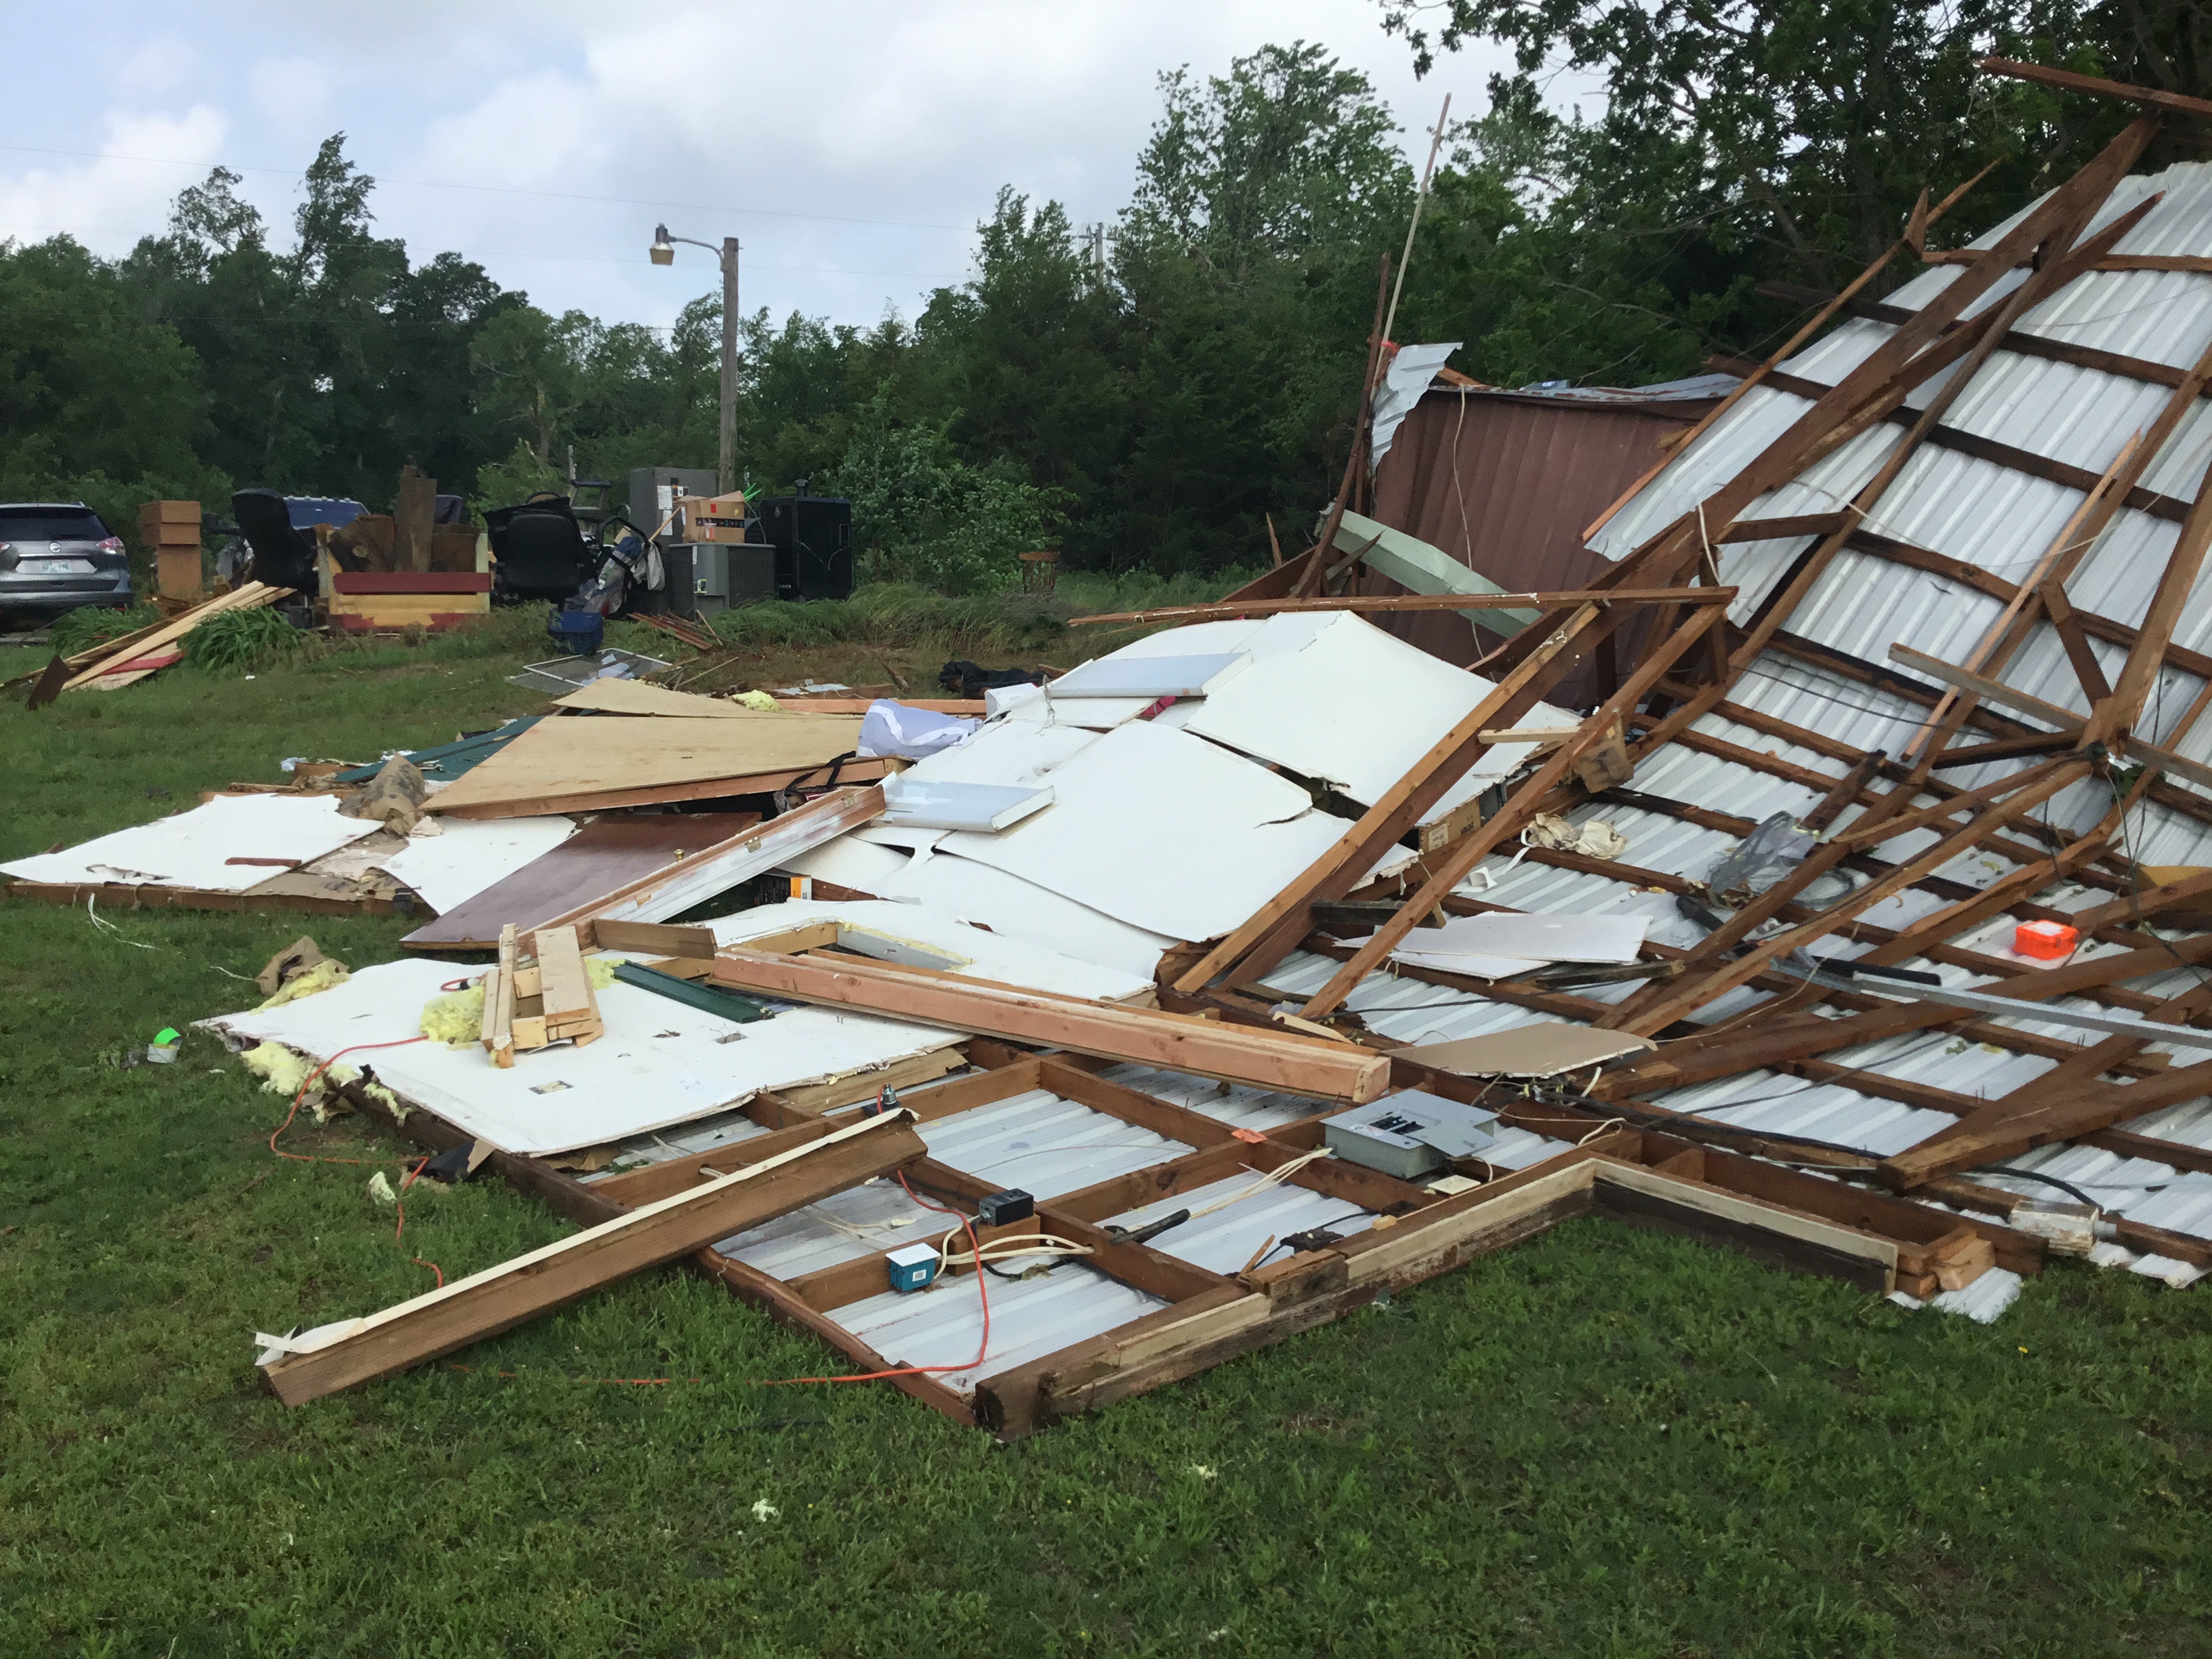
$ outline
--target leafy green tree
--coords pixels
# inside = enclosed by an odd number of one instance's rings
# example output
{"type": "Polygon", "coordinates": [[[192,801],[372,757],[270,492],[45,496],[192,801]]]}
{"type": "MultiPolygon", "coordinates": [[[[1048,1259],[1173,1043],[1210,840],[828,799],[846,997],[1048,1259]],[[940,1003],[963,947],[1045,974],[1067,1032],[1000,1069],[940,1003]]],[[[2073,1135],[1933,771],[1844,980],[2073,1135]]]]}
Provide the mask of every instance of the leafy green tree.
{"type": "Polygon", "coordinates": [[[888,390],[881,390],[860,411],[833,483],[853,503],[854,533],[866,579],[908,581],[955,593],[1006,592],[1019,582],[1018,554],[1047,545],[1060,518],[1056,492],[1034,485],[1003,461],[973,466],[957,455],[943,424],[899,425],[891,417],[888,390]]]}
{"type": "MultiPolygon", "coordinates": [[[[2193,0],[2113,0],[2103,5],[2041,0],[1380,0],[1385,28],[1406,37],[1421,71],[1473,39],[1493,39],[1514,48],[1516,72],[1492,80],[1492,119],[1518,126],[1522,142],[1548,154],[1569,228],[1585,240],[1612,235],[1638,244],[1688,319],[1695,302],[1769,277],[1837,287],[1891,246],[1923,186],[1940,195],[1990,166],[1994,171],[1942,227],[1942,238],[1964,241],[2071,172],[2133,112],[2113,101],[2072,97],[1978,73],[1977,60],[1992,52],[2203,95],[2212,91],[2212,9],[2193,0]],[[1601,80],[1607,107],[1587,128],[1547,113],[1539,89],[1561,72],[1601,80]]],[[[1776,318],[1736,303],[1726,325],[1746,340],[1776,318]]],[[[2148,164],[2196,155],[2194,139],[2174,133],[2148,164]]]]}
{"type": "Polygon", "coordinates": [[[149,570],[136,526],[137,505],[152,499],[224,499],[228,480],[202,462],[197,445],[207,435],[207,407],[198,361],[172,328],[143,319],[115,271],[66,237],[25,247],[0,243],[0,500],[85,501],[136,553],[142,582],[149,570]]]}

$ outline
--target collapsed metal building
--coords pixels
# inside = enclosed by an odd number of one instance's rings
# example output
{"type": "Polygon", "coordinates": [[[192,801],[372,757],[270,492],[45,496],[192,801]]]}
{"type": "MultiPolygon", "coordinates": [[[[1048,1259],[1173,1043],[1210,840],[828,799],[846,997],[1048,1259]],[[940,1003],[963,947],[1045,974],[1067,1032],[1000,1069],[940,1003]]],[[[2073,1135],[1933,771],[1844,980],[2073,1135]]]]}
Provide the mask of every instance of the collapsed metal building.
{"type": "MultiPolygon", "coordinates": [[[[426,951],[498,945],[476,1040],[426,1041],[451,963],[418,957],[211,1024],[240,1047],[315,1062],[375,1047],[376,1077],[339,1085],[352,1107],[546,1200],[589,1231],[381,1313],[261,1338],[263,1375],[294,1402],[418,1364],[625,1273],[682,1256],[935,1409],[1011,1436],[1184,1376],[1594,1210],[1690,1231],[1875,1291],[1991,1318],[2055,1249],[2186,1286],[2212,1263],[2212,611],[2203,595],[2212,532],[2212,165],[2131,173],[2162,120],[2212,118],[2212,104],[2002,65],[2142,106],[2142,114],[2080,173],[1962,250],[1924,252],[1930,213],[1778,354],[1708,404],[1666,453],[1540,591],[1376,592],[1377,573],[1467,567],[1435,543],[1436,447],[1346,544],[1334,535],[1228,601],[1139,619],[1186,622],[988,703],[940,749],[786,811],[801,718],[653,688],[590,691],[465,747],[471,772],[421,805],[455,825],[575,812],[656,845],[617,874],[591,870],[573,823],[470,887],[408,943],[426,951]],[[737,776],[778,779],[779,815],[709,836],[621,813],[723,798],[737,776]],[[1469,668],[1437,661],[1361,619],[1444,617],[1503,641],[1469,668]],[[767,876],[792,883],[791,898],[678,922],[767,876]],[[1878,303],[1857,297],[1904,249],[1929,268],[1878,303]],[[583,956],[641,957],[594,992],[583,956]],[[518,1012],[517,980],[546,987],[538,1014],[518,1012]],[[574,722],[635,721],[626,744],[574,722]]],[[[70,902],[121,854],[86,848],[31,872],[70,902]]],[[[330,801],[286,805],[335,846],[330,801]]]]}

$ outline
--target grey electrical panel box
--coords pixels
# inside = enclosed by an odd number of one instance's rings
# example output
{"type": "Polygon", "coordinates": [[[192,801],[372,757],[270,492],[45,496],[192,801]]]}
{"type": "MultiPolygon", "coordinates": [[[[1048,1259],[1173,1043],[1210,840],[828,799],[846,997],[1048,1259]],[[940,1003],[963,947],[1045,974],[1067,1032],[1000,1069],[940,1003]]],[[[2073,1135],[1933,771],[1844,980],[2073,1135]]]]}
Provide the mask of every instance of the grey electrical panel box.
{"type": "Polygon", "coordinates": [[[716,475],[713,469],[651,467],[632,469],[629,475],[629,517],[642,531],[650,534],[667,518],[674,494],[711,496],[715,492],[716,475]]]}
{"type": "Polygon", "coordinates": [[[1324,1142],[1339,1158],[1403,1179],[1414,1180],[1445,1167],[1452,1159],[1479,1155],[1495,1138],[1496,1115],[1418,1090],[1408,1090],[1323,1121],[1324,1142]]]}

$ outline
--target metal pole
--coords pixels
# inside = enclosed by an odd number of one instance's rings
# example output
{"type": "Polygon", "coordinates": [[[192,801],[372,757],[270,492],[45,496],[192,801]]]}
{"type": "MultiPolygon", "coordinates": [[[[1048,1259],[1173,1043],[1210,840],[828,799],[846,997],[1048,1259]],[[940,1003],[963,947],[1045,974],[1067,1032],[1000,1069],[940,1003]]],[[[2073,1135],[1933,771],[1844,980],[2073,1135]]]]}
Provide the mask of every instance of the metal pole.
{"type": "Polygon", "coordinates": [[[723,305],[720,398],[718,493],[726,494],[735,488],[735,417],[739,282],[739,240],[735,237],[725,237],[722,246],[723,305]]]}
{"type": "Polygon", "coordinates": [[[1450,97],[1447,93],[1433,136],[1431,149],[1423,172],[1412,215],[1405,247],[1398,265],[1397,278],[1382,326],[1382,338],[1387,342],[1395,322],[1395,316],[1406,270],[1409,264],[1422,208],[1430,187],[1434,166],[1448,121],[1450,97]]]}

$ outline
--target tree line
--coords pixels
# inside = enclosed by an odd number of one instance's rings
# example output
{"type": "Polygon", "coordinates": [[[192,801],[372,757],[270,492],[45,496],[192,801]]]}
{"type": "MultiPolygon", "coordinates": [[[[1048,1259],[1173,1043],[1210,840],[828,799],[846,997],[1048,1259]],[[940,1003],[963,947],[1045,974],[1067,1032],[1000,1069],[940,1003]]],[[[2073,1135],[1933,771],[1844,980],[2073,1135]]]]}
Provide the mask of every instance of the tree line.
{"type": "MultiPolygon", "coordinates": [[[[852,495],[869,574],[974,592],[1008,582],[1015,552],[1049,544],[1077,568],[1200,571],[1265,559],[1270,520],[1297,546],[1344,465],[1382,256],[1398,254],[1413,201],[1422,115],[1389,109],[1367,79],[1315,43],[1265,46],[1215,76],[1170,71],[1125,206],[1103,242],[1077,234],[1062,206],[1003,190],[980,225],[973,276],[868,328],[758,310],[739,320],[738,470],[755,490],[810,484],[852,495]]],[[[1887,3],[1887,0],[1379,0],[1379,19],[1426,68],[1477,39],[1509,42],[1516,67],[1491,81],[1486,110],[1451,127],[1406,275],[1395,337],[1465,341],[1454,367],[1488,383],[1637,384],[1699,373],[1710,354],[1760,355],[1797,320],[1762,283],[1837,287],[1893,242],[1915,198],[1989,170],[1936,240],[1963,242],[2058,180],[2126,118],[2125,106],[1975,75],[1987,52],[2206,94],[2212,24],[2197,4],[1887,3]],[[1584,121],[1554,106],[1562,75],[1603,88],[1604,112],[1584,121]]],[[[178,195],[165,229],[110,261],[65,238],[0,246],[0,499],[85,498],[130,535],[137,501],[161,495],[219,502],[247,483],[388,505],[398,471],[411,463],[489,507],[580,474],[621,478],[632,465],[714,463],[720,299],[694,300],[667,331],[544,310],[453,252],[421,260],[374,228],[374,184],[337,134],[318,149],[284,250],[224,167],[178,195]]],[[[2195,155],[2197,141],[2179,133],[2147,166],[2195,155]]]]}

